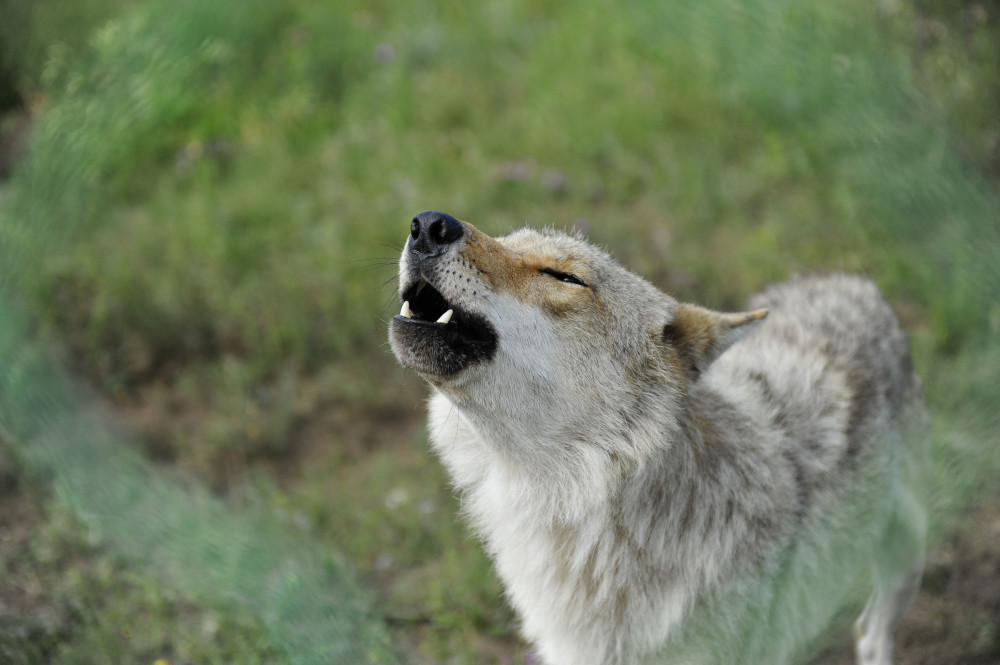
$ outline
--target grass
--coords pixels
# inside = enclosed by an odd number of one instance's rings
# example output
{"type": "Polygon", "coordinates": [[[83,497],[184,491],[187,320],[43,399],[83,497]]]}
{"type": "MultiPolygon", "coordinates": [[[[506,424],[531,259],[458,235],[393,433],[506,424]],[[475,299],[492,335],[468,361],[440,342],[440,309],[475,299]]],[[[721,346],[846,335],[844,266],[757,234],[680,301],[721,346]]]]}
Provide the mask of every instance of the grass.
{"type": "Polygon", "coordinates": [[[275,662],[276,653],[265,638],[263,629],[253,617],[230,608],[206,606],[174,588],[164,587],[100,544],[100,538],[80,524],[78,516],[62,501],[42,495],[24,479],[24,471],[5,452],[6,444],[0,444],[0,477],[4,481],[2,498],[4,546],[0,554],[0,572],[4,580],[4,601],[0,616],[0,656],[6,664],[23,665],[34,663],[70,664],[143,662],[151,664],[161,659],[169,663],[230,662],[257,664],[275,662]]]}
{"type": "MultiPolygon", "coordinates": [[[[977,485],[1000,468],[995,449],[1000,310],[990,295],[1000,284],[996,193],[998,134],[988,110],[996,107],[1000,61],[989,49],[1000,29],[983,5],[944,3],[711,2],[634,3],[616,12],[598,0],[574,3],[513,1],[480,5],[299,0],[91,2],[10,5],[27,46],[3,62],[38,108],[29,154],[0,196],[4,285],[73,369],[113,402],[150,457],[194,473],[227,499],[305,521],[315,546],[336,549],[382,592],[384,614],[426,659],[481,663],[522,653],[488,564],[469,534],[454,522],[455,502],[418,431],[420,386],[398,372],[384,347],[384,320],[393,313],[393,262],[414,211],[441,208],[495,233],[521,224],[590,226],[590,237],[661,286],[689,300],[732,309],[762,285],[800,270],[837,269],[868,272],[886,289],[910,330],[935,416],[936,502],[943,514],[971,501],[977,485]]],[[[66,639],[85,651],[90,638],[77,630],[66,639]]]]}
{"type": "MultiPolygon", "coordinates": [[[[5,444],[11,446],[15,460],[47,485],[71,508],[90,537],[141,570],[154,588],[166,584],[187,599],[252,617],[263,628],[269,647],[282,654],[285,663],[356,662],[384,663],[393,661],[382,622],[373,614],[370,594],[357,586],[353,573],[333,548],[302,537],[303,526],[252,505],[238,508],[223,503],[185,475],[154,470],[129,444],[130,435],[54,368],[45,354],[25,339],[17,324],[18,312],[3,306],[4,329],[0,333],[0,357],[6,372],[0,380],[0,416],[5,444]]],[[[110,639],[108,647],[120,646],[108,659],[128,661],[138,639],[123,646],[110,639]]],[[[126,616],[131,611],[116,598],[104,614],[126,616]]]]}

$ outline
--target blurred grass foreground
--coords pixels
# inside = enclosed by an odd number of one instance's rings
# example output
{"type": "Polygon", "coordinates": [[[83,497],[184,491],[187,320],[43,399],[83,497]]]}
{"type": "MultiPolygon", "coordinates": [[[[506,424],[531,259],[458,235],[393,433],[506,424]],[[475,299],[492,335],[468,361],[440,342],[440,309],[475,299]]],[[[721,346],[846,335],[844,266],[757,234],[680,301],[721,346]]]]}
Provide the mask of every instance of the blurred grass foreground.
{"type": "Polygon", "coordinates": [[[488,3],[229,0],[9,0],[0,7],[0,144],[13,166],[0,192],[0,488],[7,547],[1,554],[0,659],[16,663],[165,662],[313,663],[410,662],[496,663],[526,658],[487,562],[455,518],[456,504],[420,433],[422,387],[396,368],[384,345],[384,322],[394,311],[394,261],[414,211],[441,208],[496,234],[521,224],[576,226],[666,290],[717,308],[734,308],[766,283],[802,271],[835,269],[867,272],[884,288],[909,330],[933,415],[933,514],[937,534],[1000,473],[1000,218],[996,188],[1000,171],[1000,7],[957,1],[693,0],[618,3],[511,0],[488,3]]]}

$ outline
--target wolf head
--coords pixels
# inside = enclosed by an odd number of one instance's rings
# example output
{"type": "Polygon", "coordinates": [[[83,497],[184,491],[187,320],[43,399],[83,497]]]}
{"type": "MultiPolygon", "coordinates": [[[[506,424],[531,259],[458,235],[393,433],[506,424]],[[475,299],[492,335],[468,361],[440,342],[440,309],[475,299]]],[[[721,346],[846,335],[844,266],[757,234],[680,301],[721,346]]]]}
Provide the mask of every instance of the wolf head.
{"type": "Polygon", "coordinates": [[[390,346],[401,364],[417,372],[483,428],[494,429],[498,439],[563,441],[598,438],[603,430],[631,431],[651,411],[670,413],[690,382],[767,311],[725,314],[681,303],[619,265],[604,252],[580,238],[553,231],[523,229],[496,239],[442,212],[426,211],[414,217],[400,263],[399,292],[404,307],[390,323],[390,346]]]}

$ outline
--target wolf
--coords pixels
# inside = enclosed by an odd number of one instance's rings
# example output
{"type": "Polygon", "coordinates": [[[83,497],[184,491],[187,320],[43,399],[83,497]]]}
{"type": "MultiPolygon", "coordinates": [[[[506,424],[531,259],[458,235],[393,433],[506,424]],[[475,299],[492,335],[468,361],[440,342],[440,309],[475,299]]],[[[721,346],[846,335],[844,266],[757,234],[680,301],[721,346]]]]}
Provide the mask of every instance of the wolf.
{"type": "Polygon", "coordinates": [[[770,665],[799,662],[856,584],[871,583],[873,590],[855,626],[855,656],[860,665],[891,664],[894,628],[910,604],[922,574],[926,519],[907,470],[917,451],[922,394],[901,326],[872,282],[844,274],[799,277],[763,291],[742,313],[723,313],[675,300],[580,237],[527,227],[495,239],[443,212],[426,211],[414,216],[399,265],[400,312],[389,324],[389,342],[398,361],[430,385],[429,429],[432,448],[444,463],[519,617],[522,633],[547,665],[727,664],[770,665]]]}

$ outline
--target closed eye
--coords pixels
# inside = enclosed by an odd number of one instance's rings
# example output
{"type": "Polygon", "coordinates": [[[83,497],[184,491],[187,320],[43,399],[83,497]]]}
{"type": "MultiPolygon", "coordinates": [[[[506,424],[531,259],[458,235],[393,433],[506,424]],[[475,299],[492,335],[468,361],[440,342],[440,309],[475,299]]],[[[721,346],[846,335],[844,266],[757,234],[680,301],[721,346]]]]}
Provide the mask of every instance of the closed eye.
{"type": "Polygon", "coordinates": [[[564,282],[585,287],[589,286],[581,278],[574,274],[547,268],[542,268],[538,271],[564,282]]]}

